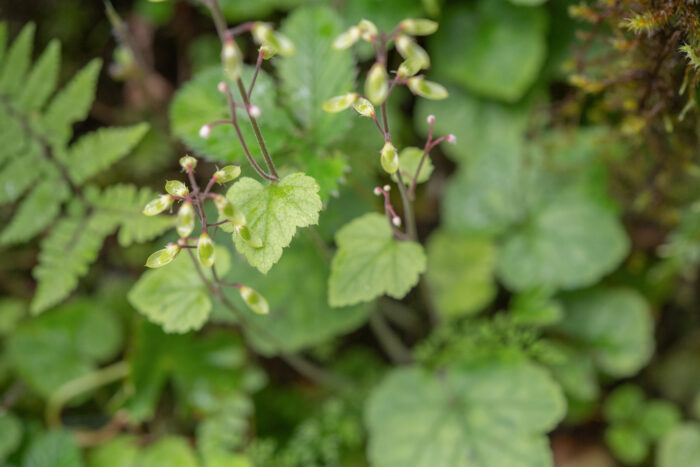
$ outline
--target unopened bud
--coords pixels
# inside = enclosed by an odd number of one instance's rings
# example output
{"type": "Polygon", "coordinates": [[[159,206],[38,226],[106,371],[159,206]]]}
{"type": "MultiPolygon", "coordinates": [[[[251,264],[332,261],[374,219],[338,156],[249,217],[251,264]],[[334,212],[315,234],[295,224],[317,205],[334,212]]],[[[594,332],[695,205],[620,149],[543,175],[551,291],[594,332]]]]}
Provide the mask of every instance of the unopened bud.
{"type": "Polygon", "coordinates": [[[178,212],[176,225],[176,229],[179,236],[183,238],[188,237],[192,232],[194,228],[195,224],[195,213],[192,205],[189,201],[185,201],[181,206],[178,212]]]}
{"type": "Polygon", "coordinates": [[[204,139],[206,139],[210,136],[211,132],[211,126],[207,124],[201,127],[199,131],[199,136],[204,139]]]}
{"type": "Polygon", "coordinates": [[[391,191],[391,186],[387,184],[388,185],[384,185],[383,189],[388,192],[391,191]]]}
{"type": "Polygon", "coordinates": [[[145,266],[151,268],[158,268],[166,265],[172,261],[176,257],[180,250],[180,248],[175,243],[170,243],[163,249],[157,251],[150,255],[147,260],[145,266]]]}
{"type": "Polygon", "coordinates": [[[378,62],[376,62],[371,68],[367,76],[365,84],[365,94],[372,103],[376,105],[381,105],[386,99],[388,95],[388,91],[389,87],[387,71],[384,65],[378,62]]]}
{"type": "Polygon", "coordinates": [[[441,100],[448,97],[448,92],[441,84],[426,80],[421,76],[417,77],[413,77],[408,80],[407,85],[411,92],[422,97],[433,100],[441,100]]]}
{"type": "Polygon", "coordinates": [[[408,78],[413,76],[417,74],[422,69],[422,65],[420,61],[412,58],[409,58],[400,64],[396,74],[400,78],[408,78]]]}
{"type": "Polygon", "coordinates": [[[336,50],[343,50],[348,48],[355,44],[359,40],[361,36],[361,32],[359,26],[353,26],[340,35],[334,40],[332,44],[332,48],[336,50]]]}
{"type": "Polygon", "coordinates": [[[239,290],[241,297],[248,307],[254,312],[260,314],[269,314],[269,307],[268,303],[265,298],[252,288],[245,286],[240,286],[239,290]]]}
{"type": "Polygon", "coordinates": [[[220,91],[218,92],[225,93],[228,89],[228,85],[224,82],[223,81],[218,83],[217,88],[220,91]]]}
{"type": "Polygon", "coordinates": [[[362,19],[358,24],[360,31],[362,39],[369,42],[374,41],[378,33],[378,29],[374,23],[366,19],[362,19]]]}
{"type": "Polygon", "coordinates": [[[237,234],[249,245],[254,248],[261,248],[263,245],[262,239],[244,224],[235,225],[234,229],[237,234]]]}
{"type": "Polygon", "coordinates": [[[456,144],[457,140],[456,136],[453,134],[448,134],[446,138],[447,141],[452,144],[456,144]]]}
{"type": "Polygon", "coordinates": [[[195,169],[197,165],[197,160],[193,157],[189,155],[184,155],[186,156],[181,157],[179,161],[180,165],[181,165],[182,169],[186,171],[195,169]]]}
{"type": "Polygon", "coordinates": [[[401,224],[402,222],[400,217],[396,216],[395,215],[392,219],[392,224],[397,227],[401,226],[401,224]]]}
{"type": "Polygon", "coordinates": [[[380,187],[375,187],[373,191],[373,192],[376,196],[380,196],[382,193],[382,189],[381,191],[380,187]]]}
{"type": "Polygon", "coordinates": [[[262,45],[259,49],[263,54],[263,59],[267,60],[273,57],[277,54],[277,50],[274,48],[266,45],[262,45]]]}
{"type": "Polygon", "coordinates": [[[165,188],[166,192],[174,196],[179,197],[185,197],[189,192],[189,191],[185,184],[180,181],[176,180],[170,180],[165,183],[165,188]]]}
{"type": "Polygon", "coordinates": [[[214,173],[214,177],[216,177],[216,182],[221,184],[230,182],[234,180],[240,176],[241,172],[241,167],[234,165],[228,165],[218,170],[214,173]]]}
{"type": "Polygon", "coordinates": [[[235,210],[232,204],[225,196],[221,195],[215,195],[214,202],[217,208],[219,216],[222,218],[230,220],[235,217],[235,210]]]}
{"type": "Polygon", "coordinates": [[[432,34],[437,31],[438,27],[438,23],[434,21],[426,19],[403,19],[399,24],[400,29],[408,34],[415,35],[428,35],[432,34]]]}
{"type": "Polygon", "coordinates": [[[212,240],[206,232],[203,232],[200,236],[197,242],[197,252],[199,261],[202,266],[207,267],[213,267],[215,260],[215,249],[214,244],[212,240]]]}
{"type": "Polygon", "coordinates": [[[428,115],[426,119],[428,124],[433,124],[435,121],[435,116],[431,114],[429,115],[428,115]]]}
{"type": "Polygon", "coordinates": [[[354,103],[358,96],[356,93],[347,93],[347,94],[336,96],[329,99],[325,101],[322,107],[324,111],[331,113],[335,113],[340,112],[350,107],[354,103]]]}
{"type": "Polygon", "coordinates": [[[398,153],[396,149],[390,142],[386,142],[383,147],[381,152],[380,161],[383,168],[388,174],[393,174],[398,170],[399,166],[399,160],[398,153]]]}
{"type": "Polygon", "coordinates": [[[164,194],[158,197],[147,204],[142,211],[144,215],[153,216],[159,214],[167,209],[173,204],[173,199],[170,195],[164,194]]]}
{"type": "Polygon", "coordinates": [[[243,65],[243,59],[242,54],[236,43],[232,38],[225,40],[222,48],[221,57],[223,69],[226,76],[230,81],[235,81],[240,78],[243,65]]]}
{"type": "Polygon", "coordinates": [[[281,55],[288,56],[295,54],[295,46],[285,35],[273,30],[267,23],[257,22],[253,25],[252,31],[253,37],[256,42],[261,45],[272,49],[281,55]]]}
{"type": "Polygon", "coordinates": [[[251,116],[255,118],[257,118],[261,116],[261,112],[260,108],[256,105],[252,105],[248,106],[248,111],[251,116]]]}
{"type": "Polygon", "coordinates": [[[354,102],[353,106],[356,111],[363,116],[371,118],[375,115],[375,109],[371,102],[365,98],[361,97],[354,102]]]}
{"type": "Polygon", "coordinates": [[[404,35],[399,35],[396,39],[396,48],[402,57],[407,60],[414,60],[416,65],[421,69],[429,68],[430,64],[430,58],[426,51],[421,46],[417,44],[415,40],[408,36],[404,35]]]}

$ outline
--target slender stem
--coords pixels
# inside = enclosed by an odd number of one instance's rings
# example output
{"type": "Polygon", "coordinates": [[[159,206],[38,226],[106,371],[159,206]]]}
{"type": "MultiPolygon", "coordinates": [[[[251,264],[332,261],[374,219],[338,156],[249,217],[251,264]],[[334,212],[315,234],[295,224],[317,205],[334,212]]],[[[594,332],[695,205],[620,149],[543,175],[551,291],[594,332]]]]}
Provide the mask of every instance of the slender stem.
{"type": "Polygon", "coordinates": [[[225,39],[227,31],[227,27],[225,18],[218,4],[217,0],[200,0],[210,9],[217,33],[222,41],[225,39]]]}
{"type": "Polygon", "coordinates": [[[241,96],[245,105],[248,116],[255,135],[269,171],[272,176],[270,180],[275,181],[279,180],[279,176],[277,172],[267,147],[260,129],[256,119],[251,113],[250,108],[250,103],[245,86],[241,78],[237,79],[237,85],[241,96]]]}
{"type": "Polygon", "coordinates": [[[382,347],[394,363],[399,364],[407,364],[411,363],[413,359],[411,351],[402,343],[400,339],[386,322],[379,310],[374,310],[369,316],[370,326],[382,347]]]}
{"type": "Polygon", "coordinates": [[[75,396],[96,388],[116,381],[122,379],[128,375],[130,370],[129,364],[125,361],[121,361],[114,364],[65,383],[52,393],[47,403],[45,415],[48,426],[54,428],[61,425],[60,414],[65,404],[71,400],[75,396]]]}
{"type": "Polygon", "coordinates": [[[415,218],[412,205],[408,196],[404,182],[400,171],[396,171],[397,183],[402,200],[407,232],[408,236],[413,240],[417,240],[417,232],[415,218]]]}
{"type": "Polygon", "coordinates": [[[250,101],[253,89],[260,71],[262,64],[264,53],[264,51],[260,50],[258,56],[256,63],[255,71],[251,83],[247,92],[247,97],[248,101],[250,101]]]}

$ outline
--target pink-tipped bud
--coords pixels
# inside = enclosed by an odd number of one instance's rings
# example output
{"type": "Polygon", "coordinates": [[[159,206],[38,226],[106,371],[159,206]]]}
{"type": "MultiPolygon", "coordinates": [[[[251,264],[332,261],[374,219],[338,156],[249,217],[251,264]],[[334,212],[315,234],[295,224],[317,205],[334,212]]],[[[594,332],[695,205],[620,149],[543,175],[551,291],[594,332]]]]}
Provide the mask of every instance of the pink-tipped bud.
{"type": "Polygon", "coordinates": [[[448,134],[446,138],[447,141],[452,144],[456,144],[457,140],[456,136],[453,134],[448,134]]]}
{"type": "Polygon", "coordinates": [[[383,187],[384,191],[390,192],[389,191],[391,190],[391,186],[387,184],[388,185],[386,185],[383,187]]]}
{"type": "Polygon", "coordinates": [[[259,107],[255,105],[251,105],[248,107],[248,111],[252,117],[256,118],[260,117],[261,113],[261,111],[259,107]]]}
{"type": "Polygon", "coordinates": [[[397,227],[401,226],[401,218],[397,216],[394,216],[392,219],[392,224],[397,227]]]}
{"type": "Polygon", "coordinates": [[[224,93],[227,91],[228,87],[226,83],[222,81],[223,82],[219,82],[217,87],[219,91],[219,92],[224,93]]]}
{"type": "Polygon", "coordinates": [[[205,125],[200,128],[199,132],[199,136],[204,139],[208,138],[210,136],[211,132],[211,126],[209,125],[205,125]]]}
{"type": "Polygon", "coordinates": [[[435,120],[435,116],[431,114],[432,115],[428,115],[427,120],[427,121],[429,124],[433,124],[435,120]]]}
{"type": "Polygon", "coordinates": [[[380,187],[375,187],[373,191],[373,192],[376,196],[380,196],[382,193],[382,191],[380,187]]]}

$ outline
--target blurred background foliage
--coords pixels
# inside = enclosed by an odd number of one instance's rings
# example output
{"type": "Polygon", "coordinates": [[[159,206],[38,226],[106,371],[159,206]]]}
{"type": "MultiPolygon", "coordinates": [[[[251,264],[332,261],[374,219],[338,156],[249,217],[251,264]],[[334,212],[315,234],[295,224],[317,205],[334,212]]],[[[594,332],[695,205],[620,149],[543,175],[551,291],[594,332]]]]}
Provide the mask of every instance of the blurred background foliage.
{"type": "MultiPolygon", "coordinates": [[[[36,318],[29,311],[40,239],[0,245],[0,466],[350,466],[375,465],[604,467],[618,465],[700,466],[700,287],[700,206],[696,90],[700,65],[700,7],[691,0],[474,0],[219,0],[229,24],[252,20],[273,21],[297,46],[297,55],[266,63],[252,99],[262,110],[262,130],[284,173],[301,169],[318,180],[325,207],[318,226],[298,233],[282,260],[265,277],[246,264],[227,241],[230,279],[252,285],[266,296],[273,310],[270,316],[248,316],[266,335],[243,328],[213,302],[195,322],[178,323],[203,330],[182,334],[164,334],[157,317],[136,311],[144,258],[174,235],[135,245],[108,234],[96,260],[69,299],[36,318]],[[335,36],[364,17],[389,30],[406,17],[430,17],[440,22],[439,32],[421,42],[433,59],[429,77],[446,85],[451,95],[445,102],[419,101],[406,92],[397,92],[389,110],[397,147],[421,146],[428,114],[436,115],[436,132],[456,134],[458,143],[432,152],[433,177],[419,188],[415,206],[420,240],[427,246],[428,270],[419,287],[401,301],[386,298],[354,307],[330,308],[326,296],[334,233],[353,218],[382,208],[371,189],[384,182],[376,155],[380,147],[370,121],[320,111],[325,98],[361,87],[357,80],[371,64],[371,49],[360,47],[357,56],[328,49],[335,36]],[[344,389],[320,386],[294,373],[277,356],[300,350],[344,378],[344,389]],[[374,336],[388,329],[414,350],[415,364],[391,370],[397,350],[380,345],[374,336]],[[457,369],[441,381],[457,397],[448,399],[427,372],[457,369]],[[480,446],[482,460],[452,462],[472,444],[480,446]],[[462,402],[461,422],[450,412],[462,402]]],[[[189,148],[214,164],[241,160],[242,155],[228,127],[217,127],[206,141],[197,136],[200,127],[228,111],[215,84],[220,80],[218,39],[205,9],[195,1],[113,1],[114,9],[126,23],[135,54],[116,40],[102,2],[82,0],[0,1],[0,15],[8,24],[8,44],[29,21],[36,23],[35,51],[43,50],[52,38],[60,39],[62,60],[58,82],[64,83],[95,56],[105,62],[88,119],[73,126],[75,137],[100,127],[148,122],[151,127],[132,153],[95,178],[97,186],[128,182],[160,191],[164,180],[177,177],[175,160],[189,148]]],[[[207,290],[185,269],[172,289],[196,288],[206,302],[207,290]]],[[[4,198],[0,217],[8,223],[18,208],[4,198]]],[[[241,47],[253,64],[256,48],[244,38],[241,47]]]]}

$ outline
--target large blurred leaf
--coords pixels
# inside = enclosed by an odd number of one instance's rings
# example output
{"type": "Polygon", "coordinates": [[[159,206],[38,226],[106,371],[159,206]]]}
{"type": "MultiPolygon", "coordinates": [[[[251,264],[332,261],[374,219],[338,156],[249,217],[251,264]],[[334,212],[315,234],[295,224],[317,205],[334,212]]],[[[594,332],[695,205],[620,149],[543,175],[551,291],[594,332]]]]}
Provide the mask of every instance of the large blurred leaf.
{"type": "Polygon", "coordinates": [[[296,9],[283,23],[281,31],[293,41],[297,50],[293,56],[281,58],[275,62],[281,81],[281,89],[286,103],[304,130],[305,137],[317,145],[323,147],[335,140],[348,129],[352,115],[349,111],[338,114],[330,114],[321,110],[324,101],[334,96],[352,91],[355,73],[352,56],[349,50],[343,51],[332,50],[331,45],[336,36],[343,32],[342,21],[334,11],[327,7],[320,6],[296,9]]]}
{"type": "Polygon", "coordinates": [[[370,213],[354,220],[342,228],[336,235],[338,250],[333,258],[329,283],[329,303],[333,306],[345,306],[372,300],[384,294],[398,299],[403,298],[417,283],[420,275],[426,268],[426,259],[422,246],[416,242],[396,240],[385,216],[375,213],[370,213]]]}
{"type": "MultiPolygon", "coordinates": [[[[161,268],[146,271],[130,291],[128,297],[131,304],[153,322],[161,325],[166,332],[183,333],[201,328],[207,320],[212,309],[212,303],[209,291],[197,272],[196,266],[187,251],[181,251],[176,259],[171,263],[161,268]]],[[[219,274],[225,274],[228,270],[230,262],[227,251],[221,247],[216,249],[216,267],[219,274]]],[[[207,276],[212,275],[208,269],[204,267],[207,276]]]]}
{"type": "Polygon", "coordinates": [[[172,435],[163,437],[144,450],[141,459],[141,465],[152,467],[200,467],[194,452],[186,439],[182,437],[172,435]]]}
{"type": "Polygon", "coordinates": [[[81,455],[80,450],[74,441],[72,435],[65,431],[55,431],[42,434],[32,441],[24,457],[22,467],[81,467],[84,465],[81,455]]]}
{"type": "Polygon", "coordinates": [[[96,364],[109,359],[120,349],[122,338],[121,328],[116,318],[104,303],[80,299],[26,322],[22,323],[7,340],[7,355],[18,374],[30,388],[46,398],[63,384],[73,379],[86,375],[95,369],[96,364]]]}
{"type": "Polygon", "coordinates": [[[439,374],[432,374],[417,368],[394,369],[373,392],[366,405],[365,418],[370,437],[368,450],[370,461],[378,467],[402,466],[407,467],[540,467],[553,465],[545,432],[553,428],[565,414],[565,402],[561,391],[544,370],[525,362],[501,363],[494,362],[464,369],[447,369],[439,374]]]}
{"type": "Polygon", "coordinates": [[[22,439],[22,433],[23,429],[22,424],[16,416],[9,412],[2,412],[0,415],[0,463],[6,459],[8,455],[13,453],[19,446],[22,439]]]}
{"type": "MultiPolygon", "coordinates": [[[[200,155],[224,162],[239,160],[243,158],[244,154],[232,125],[218,125],[213,128],[209,137],[205,140],[199,136],[199,131],[202,126],[218,120],[230,120],[230,112],[226,96],[217,90],[218,83],[225,80],[221,67],[217,65],[198,73],[178,91],[172,101],[170,112],[171,127],[174,134],[200,155]]],[[[266,72],[260,71],[250,102],[261,109],[261,116],[257,119],[269,150],[273,154],[284,146],[290,137],[292,125],[286,114],[277,103],[276,86],[273,79],[266,72]]],[[[244,109],[238,108],[238,122],[251,154],[255,157],[260,157],[261,153],[247,115],[244,109]]],[[[250,66],[243,69],[243,79],[247,86],[251,81],[253,70],[250,66]]],[[[235,82],[230,84],[235,100],[241,102],[235,82]]]]}
{"type": "Polygon", "coordinates": [[[375,23],[379,28],[389,32],[402,20],[406,18],[423,16],[423,9],[420,0],[355,0],[342,3],[342,15],[348,24],[356,24],[362,19],[368,19],[375,23]]]}
{"type": "Polygon", "coordinates": [[[252,286],[266,297],[272,310],[269,315],[261,316],[248,311],[246,306],[241,303],[241,308],[255,327],[246,329],[249,338],[258,351],[269,355],[283,351],[290,352],[322,343],[334,336],[350,331],[365,321],[368,309],[364,306],[333,308],[328,305],[327,288],[329,269],[328,259],[309,236],[315,234],[309,233],[298,236],[279,262],[268,275],[264,276],[241,261],[234,265],[233,272],[226,278],[252,286]]]}
{"type": "Polygon", "coordinates": [[[87,457],[87,467],[136,467],[139,454],[138,441],[136,437],[127,435],[121,435],[101,444],[89,453],[87,457]]]}
{"type": "Polygon", "coordinates": [[[427,268],[426,277],[437,306],[438,310],[448,316],[461,316],[479,311],[493,299],[497,291],[493,276],[496,259],[496,249],[491,241],[483,237],[466,236],[437,230],[430,238],[427,247],[427,268]]]}
{"type": "Polygon", "coordinates": [[[544,61],[546,54],[547,15],[545,10],[541,8],[514,6],[504,1],[480,0],[476,6],[464,5],[447,11],[441,28],[430,43],[430,49],[433,54],[435,72],[452,80],[483,96],[513,102],[519,100],[534,82],[544,61]]]}
{"type": "Polygon", "coordinates": [[[657,451],[657,467],[700,467],[700,424],[694,422],[692,423],[686,423],[675,428],[664,437],[661,442],[657,451]]]}
{"type": "Polygon", "coordinates": [[[634,290],[619,288],[598,288],[576,293],[564,297],[565,317],[559,326],[560,330],[574,340],[577,345],[592,357],[601,370],[615,377],[625,377],[634,375],[648,362],[653,352],[654,345],[653,332],[653,323],[649,307],[642,296],[634,290]]]}
{"type": "Polygon", "coordinates": [[[228,191],[226,196],[236,208],[241,210],[245,215],[249,228],[257,234],[262,241],[263,247],[255,248],[242,239],[240,235],[234,234],[233,239],[238,251],[245,255],[251,265],[257,268],[263,273],[267,273],[282,255],[283,249],[289,245],[298,228],[317,224],[322,204],[318,194],[320,187],[314,179],[302,173],[296,173],[284,177],[277,183],[265,185],[251,178],[244,178],[235,183],[228,191]]]}

